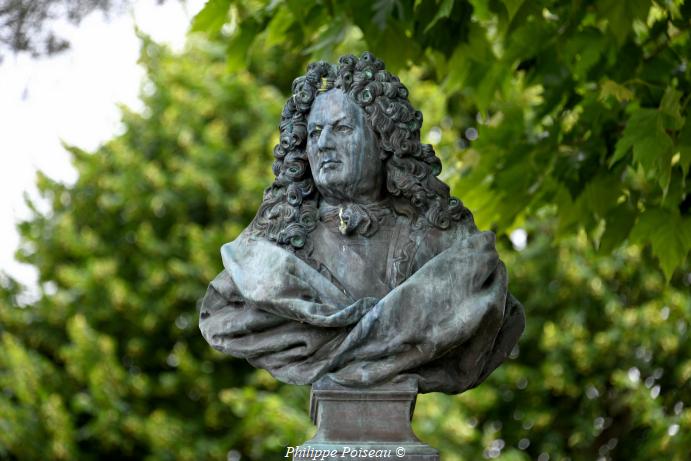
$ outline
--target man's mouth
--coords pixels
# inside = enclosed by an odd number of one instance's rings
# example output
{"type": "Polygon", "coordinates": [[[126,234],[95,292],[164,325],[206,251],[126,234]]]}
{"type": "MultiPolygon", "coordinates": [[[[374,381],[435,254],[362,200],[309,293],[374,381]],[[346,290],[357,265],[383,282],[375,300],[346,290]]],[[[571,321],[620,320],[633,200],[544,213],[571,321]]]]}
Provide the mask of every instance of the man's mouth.
{"type": "Polygon", "coordinates": [[[342,163],[341,161],[334,159],[327,159],[329,158],[322,160],[320,164],[320,169],[328,169],[333,168],[337,165],[342,163]]]}

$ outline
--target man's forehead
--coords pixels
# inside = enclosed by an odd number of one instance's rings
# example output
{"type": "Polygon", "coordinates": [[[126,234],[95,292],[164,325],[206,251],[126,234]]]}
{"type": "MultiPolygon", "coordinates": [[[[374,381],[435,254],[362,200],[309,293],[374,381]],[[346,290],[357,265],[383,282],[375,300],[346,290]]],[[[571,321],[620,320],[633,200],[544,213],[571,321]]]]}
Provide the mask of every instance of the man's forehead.
{"type": "Polygon", "coordinates": [[[309,114],[308,121],[308,125],[320,125],[331,124],[341,120],[357,120],[358,116],[357,111],[359,108],[346,94],[339,90],[333,90],[317,96],[309,114]]]}

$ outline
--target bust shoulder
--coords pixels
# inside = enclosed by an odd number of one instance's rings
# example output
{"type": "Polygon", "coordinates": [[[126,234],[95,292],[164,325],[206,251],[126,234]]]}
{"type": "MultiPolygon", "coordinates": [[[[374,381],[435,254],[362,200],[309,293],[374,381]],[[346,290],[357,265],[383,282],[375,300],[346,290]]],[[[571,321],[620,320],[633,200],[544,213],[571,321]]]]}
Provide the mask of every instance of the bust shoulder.
{"type": "Polygon", "coordinates": [[[428,225],[423,226],[417,237],[417,247],[411,268],[411,275],[431,259],[452,246],[455,243],[465,239],[470,236],[478,232],[472,215],[469,210],[464,208],[459,221],[453,220],[448,228],[444,229],[428,225]]]}

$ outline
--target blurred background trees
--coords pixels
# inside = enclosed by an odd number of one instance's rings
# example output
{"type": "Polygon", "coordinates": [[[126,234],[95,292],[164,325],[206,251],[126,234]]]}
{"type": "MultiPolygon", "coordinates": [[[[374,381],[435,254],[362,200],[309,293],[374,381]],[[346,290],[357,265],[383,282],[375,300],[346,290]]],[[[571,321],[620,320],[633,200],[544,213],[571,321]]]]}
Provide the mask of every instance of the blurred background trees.
{"type": "Polygon", "coordinates": [[[0,62],[6,53],[28,52],[35,56],[51,55],[63,51],[69,47],[69,42],[54,31],[54,21],[60,19],[68,20],[74,24],[79,24],[83,18],[92,12],[98,10],[107,14],[113,11],[122,11],[130,0],[82,0],[78,1],[60,0],[3,0],[0,4],[0,62]]]}
{"type": "Polygon", "coordinates": [[[444,461],[487,459],[522,460],[686,459],[691,449],[691,344],[687,327],[691,319],[691,272],[686,261],[691,244],[688,185],[691,154],[690,2],[660,1],[383,0],[331,2],[210,0],[193,22],[186,52],[177,55],[143,37],[141,59],[148,76],[142,87],[143,113],[123,109],[124,132],[93,153],[68,145],[80,178],[71,186],[38,176],[39,189],[51,206],[19,226],[24,239],[17,256],[40,270],[41,297],[27,306],[19,302],[23,288],[3,277],[0,303],[0,459],[120,459],[175,460],[222,459],[265,460],[282,458],[286,446],[303,442],[313,430],[307,416],[308,388],[280,385],[264,372],[211,351],[198,333],[196,305],[208,282],[221,269],[218,246],[234,238],[251,218],[270,179],[271,150],[276,141],[279,115],[292,81],[310,61],[371,50],[409,87],[413,103],[424,112],[423,139],[434,144],[446,167],[441,175],[474,213],[480,227],[494,229],[511,275],[511,290],[526,304],[527,331],[508,361],[481,386],[460,396],[421,395],[414,424],[421,439],[441,449],[444,461]]]}
{"type": "MultiPolygon", "coordinates": [[[[132,3],[130,0],[3,0],[0,4],[0,64],[6,54],[15,53],[29,53],[35,57],[44,57],[59,53],[69,48],[71,44],[56,29],[59,21],[65,21],[78,26],[84,18],[95,11],[99,11],[106,15],[123,14],[132,3]]],[[[160,4],[167,0],[156,0],[160,4]]]]}

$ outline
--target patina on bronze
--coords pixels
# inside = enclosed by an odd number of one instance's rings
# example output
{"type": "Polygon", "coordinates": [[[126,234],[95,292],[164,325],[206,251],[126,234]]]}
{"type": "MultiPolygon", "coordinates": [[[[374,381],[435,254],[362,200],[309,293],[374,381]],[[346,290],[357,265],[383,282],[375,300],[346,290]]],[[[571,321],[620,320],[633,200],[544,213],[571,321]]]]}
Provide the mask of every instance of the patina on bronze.
{"type": "Polygon", "coordinates": [[[265,369],[282,382],[297,384],[323,383],[313,390],[313,406],[319,390],[380,388],[405,382],[402,392],[408,392],[412,378],[418,392],[460,393],[479,384],[505,359],[524,330],[524,310],[508,291],[506,269],[496,253],[494,233],[477,231],[472,215],[438,178],[442,166],[431,145],[419,142],[423,115],[409,104],[407,88],[369,52],[360,57],[342,56],[336,66],[322,61],[310,65],[307,74],[296,79],[280,120],[280,143],[274,148],[274,183],[267,188],[255,219],[240,236],[220,249],[225,269],[211,284],[202,304],[200,322],[201,333],[214,348],[265,369]]]}

